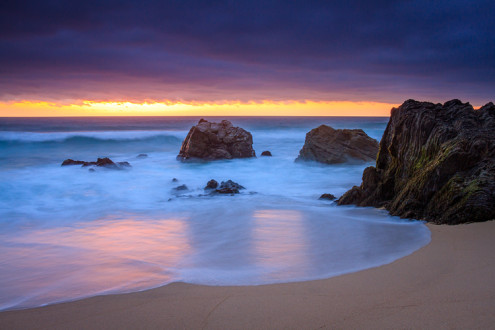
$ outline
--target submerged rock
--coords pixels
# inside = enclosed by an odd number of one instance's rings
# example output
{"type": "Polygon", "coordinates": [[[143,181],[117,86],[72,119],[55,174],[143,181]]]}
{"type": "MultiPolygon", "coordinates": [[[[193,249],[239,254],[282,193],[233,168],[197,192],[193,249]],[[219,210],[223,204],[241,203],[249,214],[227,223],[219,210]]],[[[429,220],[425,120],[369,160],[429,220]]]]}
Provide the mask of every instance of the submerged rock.
{"type": "Polygon", "coordinates": [[[378,150],[378,142],[370,137],[361,129],[334,129],[326,125],[322,125],[307,133],[304,145],[295,161],[315,161],[328,164],[349,163],[359,163],[375,161],[378,150]]]}
{"type": "Polygon", "coordinates": [[[110,159],[107,157],[103,158],[98,158],[96,162],[79,161],[77,160],[68,159],[64,160],[61,166],[82,165],[82,167],[86,167],[93,166],[103,167],[111,169],[121,169],[124,167],[131,167],[131,165],[127,162],[121,162],[115,163],[110,159]]]}
{"type": "Polygon", "coordinates": [[[170,181],[175,182],[177,182],[180,181],[176,178],[174,178],[170,181]]]}
{"type": "Polygon", "coordinates": [[[215,193],[226,194],[234,194],[239,193],[239,190],[245,189],[243,186],[230,180],[229,180],[225,182],[222,181],[219,187],[219,188],[214,191],[215,193]]]}
{"type": "Polygon", "coordinates": [[[272,155],[270,151],[263,151],[261,154],[261,156],[272,156],[272,155]]]}
{"type": "Polygon", "coordinates": [[[174,188],[173,189],[173,190],[178,191],[185,191],[189,190],[187,186],[184,184],[179,186],[178,186],[174,188]]]}
{"type": "Polygon", "coordinates": [[[321,200],[335,200],[336,198],[333,194],[326,193],[322,194],[319,198],[321,200]]]}
{"type": "Polygon", "coordinates": [[[213,180],[208,181],[206,186],[205,186],[204,190],[216,189],[218,186],[218,182],[216,180],[212,179],[213,180]]]}
{"type": "Polygon", "coordinates": [[[339,205],[352,204],[363,206],[385,207],[391,214],[407,218],[422,219],[439,224],[455,224],[495,219],[495,107],[491,102],[476,111],[470,104],[455,100],[440,104],[408,100],[399,107],[392,110],[390,119],[381,141],[375,167],[369,167],[364,170],[362,185],[353,187],[338,200],[339,205]]]}
{"type": "Polygon", "coordinates": [[[140,154],[135,157],[137,158],[141,158],[139,159],[146,158],[149,156],[147,154],[140,154]]]}
{"type": "Polygon", "coordinates": [[[251,133],[241,128],[232,126],[231,122],[224,120],[219,123],[214,123],[201,119],[196,126],[191,128],[187,136],[183,142],[177,159],[182,161],[194,159],[211,160],[241,158],[255,157],[255,152],[252,147],[253,141],[251,133]]]}
{"type": "Polygon", "coordinates": [[[62,162],[61,166],[65,166],[78,165],[83,165],[89,163],[85,161],[80,161],[69,159],[67,159],[62,162]]]}

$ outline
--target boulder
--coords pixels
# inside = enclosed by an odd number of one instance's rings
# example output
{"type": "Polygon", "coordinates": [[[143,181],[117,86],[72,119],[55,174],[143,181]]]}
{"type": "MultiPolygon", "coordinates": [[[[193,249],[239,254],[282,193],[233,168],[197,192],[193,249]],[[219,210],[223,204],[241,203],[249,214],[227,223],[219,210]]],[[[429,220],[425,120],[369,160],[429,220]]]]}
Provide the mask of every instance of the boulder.
{"type": "Polygon", "coordinates": [[[333,194],[327,193],[322,194],[319,198],[321,200],[335,200],[336,198],[333,194]]]}
{"type": "Polygon", "coordinates": [[[252,147],[253,141],[251,133],[239,127],[234,127],[228,120],[222,120],[221,123],[214,123],[201,119],[196,126],[191,128],[187,136],[183,142],[177,159],[183,161],[196,159],[209,160],[244,158],[255,157],[255,152],[252,147]]]}
{"type": "Polygon", "coordinates": [[[272,155],[270,151],[263,151],[261,154],[261,156],[272,156],[272,155]]]}
{"type": "Polygon", "coordinates": [[[149,156],[146,154],[140,154],[136,156],[136,158],[140,158],[141,159],[146,158],[149,156]]]}
{"type": "Polygon", "coordinates": [[[212,179],[213,180],[208,181],[206,186],[205,186],[204,190],[216,189],[218,186],[218,182],[216,180],[212,179]]]}
{"type": "Polygon", "coordinates": [[[455,224],[495,219],[495,107],[492,102],[475,111],[469,103],[454,100],[441,104],[408,100],[399,107],[392,109],[390,119],[380,143],[375,167],[369,167],[364,170],[361,185],[353,187],[338,200],[338,205],[353,204],[364,206],[385,207],[391,214],[406,218],[422,219],[439,224],[455,224]]]}
{"type": "Polygon", "coordinates": [[[378,142],[370,137],[361,129],[334,129],[330,126],[322,125],[307,133],[304,145],[295,161],[315,161],[327,164],[352,163],[362,163],[375,161],[378,150],[378,142]]]}

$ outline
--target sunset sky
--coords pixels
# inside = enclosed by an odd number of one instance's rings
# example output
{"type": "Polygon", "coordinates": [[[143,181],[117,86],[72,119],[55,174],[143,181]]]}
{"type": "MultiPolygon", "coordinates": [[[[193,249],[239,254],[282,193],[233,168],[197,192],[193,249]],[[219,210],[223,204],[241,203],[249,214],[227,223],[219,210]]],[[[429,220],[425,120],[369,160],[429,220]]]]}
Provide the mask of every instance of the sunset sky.
{"type": "Polygon", "coordinates": [[[464,1],[240,1],[39,1],[6,0],[0,6],[0,116],[157,115],[389,115],[390,108],[410,98],[441,103],[454,98],[479,106],[495,99],[495,36],[493,24],[495,5],[494,0],[464,1]]]}

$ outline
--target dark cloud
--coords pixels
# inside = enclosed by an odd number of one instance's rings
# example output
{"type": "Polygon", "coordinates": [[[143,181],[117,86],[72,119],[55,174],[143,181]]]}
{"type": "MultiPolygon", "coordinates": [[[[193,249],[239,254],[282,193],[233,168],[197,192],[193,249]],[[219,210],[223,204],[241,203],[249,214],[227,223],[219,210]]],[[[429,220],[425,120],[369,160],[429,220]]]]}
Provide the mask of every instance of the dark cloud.
{"type": "Polygon", "coordinates": [[[456,97],[479,104],[494,98],[495,82],[495,35],[492,22],[495,11],[495,3],[490,1],[349,1],[342,3],[316,1],[86,1],[82,2],[52,1],[4,1],[0,6],[0,100],[23,99],[63,100],[70,99],[155,99],[216,100],[305,99],[368,100],[398,102],[410,97],[440,101],[456,97]]]}

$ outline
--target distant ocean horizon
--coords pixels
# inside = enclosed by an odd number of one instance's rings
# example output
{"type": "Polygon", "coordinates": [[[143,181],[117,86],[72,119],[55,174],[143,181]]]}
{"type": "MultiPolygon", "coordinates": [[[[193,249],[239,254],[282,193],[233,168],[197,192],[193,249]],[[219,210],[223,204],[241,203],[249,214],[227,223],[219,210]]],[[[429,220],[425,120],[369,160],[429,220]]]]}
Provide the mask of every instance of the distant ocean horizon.
{"type": "Polygon", "coordinates": [[[429,242],[431,233],[422,222],[393,217],[383,210],[345,206],[317,199],[323,192],[340,196],[354,185],[360,185],[363,169],[374,163],[329,165],[293,162],[304,143],[306,133],[322,124],[338,128],[361,128],[371,137],[380,141],[389,117],[328,117],[160,116],[96,116],[89,117],[0,117],[0,310],[31,307],[103,294],[136,291],[179,281],[211,285],[255,285],[321,279],[386,264],[411,253],[429,242]],[[183,163],[176,160],[183,139],[200,118],[212,121],[228,120],[252,133],[257,158],[227,160],[199,163],[183,163]],[[64,159],[94,161],[99,157],[108,157],[115,161],[128,161],[132,167],[121,172],[97,167],[93,172],[81,166],[60,166],[64,159]],[[232,180],[247,188],[234,196],[209,196],[203,189],[209,179],[220,181],[232,180]],[[270,150],[274,157],[259,157],[264,150],[270,150]],[[173,190],[179,185],[187,185],[186,192],[173,190]]]}

